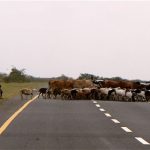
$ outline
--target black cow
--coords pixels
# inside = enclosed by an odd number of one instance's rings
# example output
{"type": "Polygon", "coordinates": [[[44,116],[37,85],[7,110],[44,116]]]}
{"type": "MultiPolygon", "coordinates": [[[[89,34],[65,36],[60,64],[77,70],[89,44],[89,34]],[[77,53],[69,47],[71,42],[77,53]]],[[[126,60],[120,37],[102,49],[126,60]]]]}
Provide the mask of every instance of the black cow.
{"type": "Polygon", "coordinates": [[[149,101],[150,99],[150,91],[148,90],[146,90],[145,93],[146,100],[149,101]]]}
{"type": "Polygon", "coordinates": [[[94,82],[92,83],[96,85],[96,87],[101,88],[102,88],[102,83],[105,81],[103,80],[95,80],[91,81],[94,82]]]}
{"type": "Polygon", "coordinates": [[[40,88],[39,91],[38,99],[42,93],[42,97],[46,99],[47,98],[51,98],[51,91],[47,88],[40,88]]]}
{"type": "Polygon", "coordinates": [[[42,97],[45,98],[46,98],[47,92],[48,92],[48,88],[40,88],[39,91],[38,99],[42,93],[42,97]]]}

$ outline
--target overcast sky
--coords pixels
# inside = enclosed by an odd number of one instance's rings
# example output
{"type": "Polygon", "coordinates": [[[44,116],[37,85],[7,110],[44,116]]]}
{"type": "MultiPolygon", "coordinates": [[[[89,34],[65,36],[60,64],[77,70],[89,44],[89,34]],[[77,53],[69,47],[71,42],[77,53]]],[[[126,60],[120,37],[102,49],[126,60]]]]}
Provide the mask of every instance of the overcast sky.
{"type": "Polygon", "coordinates": [[[0,1],[0,72],[4,72],[9,73],[12,66],[14,66],[19,69],[25,68],[27,74],[39,77],[49,77],[58,76],[62,74],[76,78],[82,73],[89,73],[105,77],[111,77],[118,76],[129,79],[135,79],[150,80],[150,6],[150,2],[122,1],[114,2],[116,1],[74,1],[64,1],[50,1],[40,2],[33,1],[23,2],[17,2],[13,1],[9,2],[4,2],[0,1]]]}

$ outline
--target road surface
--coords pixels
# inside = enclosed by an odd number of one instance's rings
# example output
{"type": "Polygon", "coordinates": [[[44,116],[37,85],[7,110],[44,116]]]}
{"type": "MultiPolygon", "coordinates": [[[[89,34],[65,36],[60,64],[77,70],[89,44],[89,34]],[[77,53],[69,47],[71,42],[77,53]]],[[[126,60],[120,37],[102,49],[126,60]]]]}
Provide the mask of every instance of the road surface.
{"type": "Polygon", "coordinates": [[[9,125],[6,129],[0,136],[0,150],[150,150],[150,132],[149,130],[150,126],[150,103],[135,103],[103,101],[83,100],[77,100],[68,101],[58,100],[54,100],[36,99],[25,108],[9,125]]]}

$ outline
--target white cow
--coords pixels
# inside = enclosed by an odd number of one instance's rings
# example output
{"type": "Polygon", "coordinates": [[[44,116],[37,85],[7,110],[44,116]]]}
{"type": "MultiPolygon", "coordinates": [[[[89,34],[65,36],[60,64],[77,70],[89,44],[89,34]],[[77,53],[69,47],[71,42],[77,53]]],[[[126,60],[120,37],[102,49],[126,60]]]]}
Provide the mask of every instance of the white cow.
{"type": "Polygon", "coordinates": [[[124,98],[126,94],[126,89],[122,89],[119,87],[117,88],[115,88],[116,94],[116,100],[121,101],[119,100],[124,100],[124,98]]]}
{"type": "Polygon", "coordinates": [[[101,99],[107,99],[109,91],[113,89],[111,88],[101,88],[99,89],[100,93],[101,99]]]}

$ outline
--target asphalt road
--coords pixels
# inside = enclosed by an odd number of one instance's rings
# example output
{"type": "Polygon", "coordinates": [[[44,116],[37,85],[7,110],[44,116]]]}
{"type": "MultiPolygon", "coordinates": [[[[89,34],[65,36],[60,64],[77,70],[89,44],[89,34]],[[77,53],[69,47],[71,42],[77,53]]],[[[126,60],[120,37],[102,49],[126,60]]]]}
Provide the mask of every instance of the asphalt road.
{"type": "Polygon", "coordinates": [[[150,122],[150,103],[127,103],[119,102],[97,101],[83,101],[75,101],[49,100],[37,99],[30,104],[25,110],[23,110],[0,136],[0,150],[150,150],[150,145],[144,145],[134,137],[140,137],[150,143],[150,134],[149,130],[150,122]],[[121,127],[126,127],[133,132],[128,132],[124,131],[121,127]],[[110,119],[116,119],[121,123],[115,123],[110,119]],[[112,116],[106,116],[105,113],[108,114],[112,116]]]}

